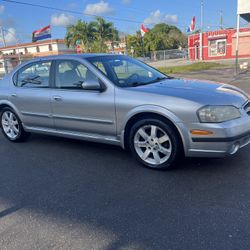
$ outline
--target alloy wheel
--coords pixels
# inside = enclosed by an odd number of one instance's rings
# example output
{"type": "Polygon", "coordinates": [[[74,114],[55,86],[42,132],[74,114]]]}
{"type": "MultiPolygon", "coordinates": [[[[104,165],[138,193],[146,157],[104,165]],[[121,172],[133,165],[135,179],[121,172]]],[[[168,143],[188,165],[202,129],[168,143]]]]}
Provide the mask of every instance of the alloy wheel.
{"type": "Polygon", "coordinates": [[[20,132],[20,128],[18,120],[15,114],[10,111],[5,111],[2,115],[2,125],[4,132],[7,136],[9,138],[12,140],[14,140],[19,136],[20,132]]]}
{"type": "Polygon", "coordinates": [[[155,125],[147,125],[138,129],[134,137],[134,147],[136,152],[141,159],[145,162],[149,164],[154,165],[156,166],[164,163],[169,159],[171,155],[173,150],[171,141],[168,135],[164,130],[159,127],[155,125]]]}

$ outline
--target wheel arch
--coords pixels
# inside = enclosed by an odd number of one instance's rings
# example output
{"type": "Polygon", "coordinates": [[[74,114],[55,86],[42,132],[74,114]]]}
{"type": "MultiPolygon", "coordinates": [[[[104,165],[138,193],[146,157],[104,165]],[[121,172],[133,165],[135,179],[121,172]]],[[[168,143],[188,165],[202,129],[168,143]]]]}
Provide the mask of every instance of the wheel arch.
{"type": "Polygon", "coordinates": [[[172,113],[167,110],[160,107],[156,108],[158,109],[153,109],[145,111],[139,111],[134,113],[129,116],[124,125],[121,135],[121,139],[122,147],[126,149],[128,149],[128,142],[129,134],[134,123],[135,124],[137,121],[150,118],[155,119],[157,119],[167,123],[174,129],[177,134],[178,135],[183,147],[184,152],[185,151],[186,145],[185,135],[184,135],[180,125],[181,123],[178,117],[172,113]]]}
{"type": "Polygon", "coordinates": [[[12,103],[8,101],[3,101],[5,102],[0,102],[0,114],[1,112],[4,108],[11,108],[18,116],[20,119],[20,114],[17,109],[12,103]]]}

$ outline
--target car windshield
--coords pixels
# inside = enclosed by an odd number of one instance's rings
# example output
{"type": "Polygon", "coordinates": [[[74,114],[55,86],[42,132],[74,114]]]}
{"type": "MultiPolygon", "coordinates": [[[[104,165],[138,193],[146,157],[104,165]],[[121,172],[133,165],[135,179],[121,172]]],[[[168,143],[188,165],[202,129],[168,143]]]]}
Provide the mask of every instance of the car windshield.
{"type": "Polygon", "coordinates": [[[111,55],[109,56],[99,56],[87,58],[87,60],[95,66],[104,74],[116,85],[123,88],[128,87],[135,87],[150,84],[161,81],[165,79],[169,79],[169,77],[152,68],[144,63],[127,56],[111,55]]]}

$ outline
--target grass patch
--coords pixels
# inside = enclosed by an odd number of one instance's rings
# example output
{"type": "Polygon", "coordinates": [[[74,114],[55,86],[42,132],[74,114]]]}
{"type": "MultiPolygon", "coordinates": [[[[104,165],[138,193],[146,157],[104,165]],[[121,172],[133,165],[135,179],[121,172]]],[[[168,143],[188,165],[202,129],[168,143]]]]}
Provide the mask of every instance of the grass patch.
{"type": "Polygon", "coordinates": [[[199,63],[195,63],[188,65],[179,66],[169,67],[164,67],[158,68],[158,70],[166,74],[184,73],[187,72],[198,71],[207,70],[215,68],[222,68],[226,66],[224,65],[219,63],[207,62],[197,62],[199,63]]]}

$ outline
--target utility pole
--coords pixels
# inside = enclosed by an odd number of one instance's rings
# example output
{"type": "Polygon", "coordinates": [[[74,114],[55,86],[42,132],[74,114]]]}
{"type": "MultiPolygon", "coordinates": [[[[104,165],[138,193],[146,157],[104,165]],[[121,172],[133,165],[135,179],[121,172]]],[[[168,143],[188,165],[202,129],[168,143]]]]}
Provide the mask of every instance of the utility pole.
{"type": "Polygon", "coordinates": [[[223,12],[221,9],[220,14],[220,28],[222,31],[223,27],[223,12]]]}
{"type": "Polygon", "coordinates": [[[237,28],[236,43],[236,56],[235,67],[236,75],[238,74],[238,70],[239,58],[239,43],[240,27],[240,14],[237,14],[237,28]]]}
{"type": "Polygon", "coordinates": [[[203,58],[203,34],[204,18],[204,0],[201,0],[201,21],[200,36],[200,59],[202,62],[203,58]]]}
{"type": "Polygon", "coordinates": [[[2,40],[2,41],[4,45],[4,47],[6,47],[6,43],[4,31],[3,27],[1,25],[0,29],[2,40]]]}
{"type": "Polygon", "coordinates": [[[201,0],[201,31],[203,31],[204,21],[204,0],[201,0]]]}

